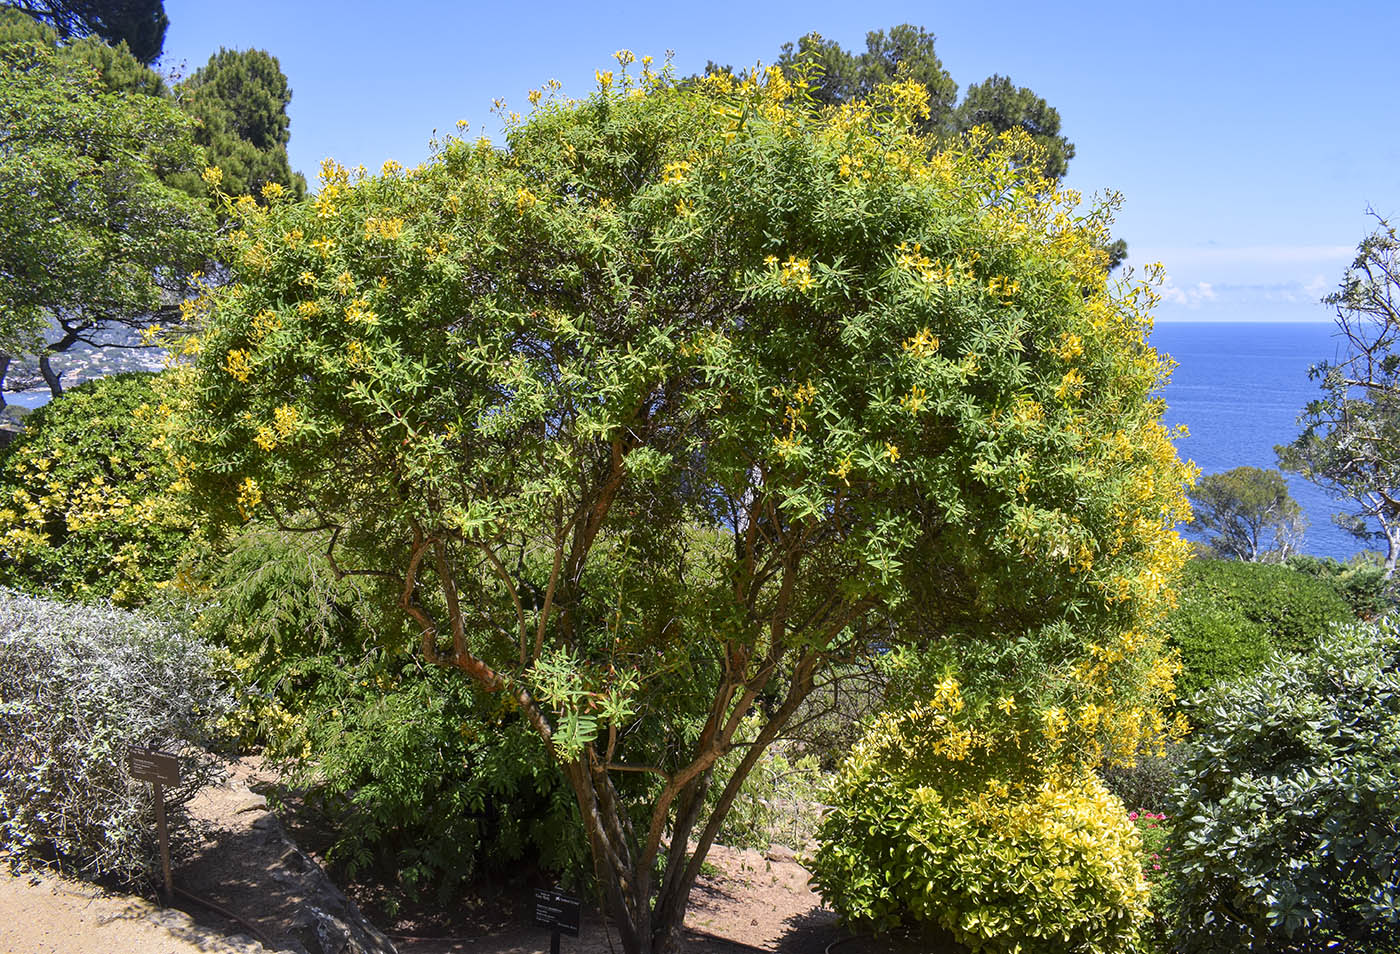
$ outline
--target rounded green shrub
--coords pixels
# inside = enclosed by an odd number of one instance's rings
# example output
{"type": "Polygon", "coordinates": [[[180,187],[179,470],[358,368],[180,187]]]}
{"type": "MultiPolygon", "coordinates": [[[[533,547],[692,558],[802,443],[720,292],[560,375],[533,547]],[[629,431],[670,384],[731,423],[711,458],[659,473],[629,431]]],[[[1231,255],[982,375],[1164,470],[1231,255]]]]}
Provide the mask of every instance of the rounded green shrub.
{"type": "Polygon", "coordinates": [[[1195,702],[1190,713],[1197,729],[1189,741],[1182,786],[1176,791],[1171,853],[1176,887],[1175,917],[1179,948],[1189,954],[1242,951],[1400,951],[1400,653],[1400,627],[1391,621],[1343,628],[1322,639],[1305,655],[1276,657],[1257,675],[1216,689],[1195,702]]]}
{"type": "Polygon", "coordinates": [[[1180,651],[1182,668],[1176,684],[1181,696],[1258,671],[1275,652],[1301,652],[1334,625],[1355,618],[1346,601],[1328,583],[1285,566],[1216,559],[1193,559],[1187,563],[1180,584],[1178,606],[1164,621],[1169,644],[1180,651]]]}
{"type": "Polygon", "coordinates": [[[1046,773],[1035,780],[1008,784],[994,779],[970,789],[912,773],[925,727],[918,712],[881,718],[842,768],[830,797],[834,808],[822,825],[812,873],[825,901],[846,921],[881,932],[896,926],[941,929],[974,951],[1106,954],[1140,950],[1140,931],[1148,918],[1148,888],[1141,871],[1139,837],[1121,803],[1090,773],[1046,773]]]}
{"type": "Polygon", "coordinates": [[[128,778],[126,746],[136,744],[181,751],[183,783],[165,789],[172,833],[186,832],[184,805],[216,775],[216,762],[199,748],[227,704],[226,694],[216,682],[209,647],[179,629],[143,615],[104,606],[76,606],[52,602],[0,589],[0,842],[15,853],[11,859],[43,858],[82,875],[138,882],[159,871],[151,786],[128,778]]]}
{"type": "Polygon", "coordinates": [[[85,602],[104,598],[127,607],[147,602],[159,584],[173,577],[179,555],[194,531],[194,519],[172,490],[179,477],[160,445],[159,424],[166,413],[156,388],[157,374],[129,373],[93,380],[72,389],[26,417],[24,431],[0,453],[0,585],[85,602]]]}

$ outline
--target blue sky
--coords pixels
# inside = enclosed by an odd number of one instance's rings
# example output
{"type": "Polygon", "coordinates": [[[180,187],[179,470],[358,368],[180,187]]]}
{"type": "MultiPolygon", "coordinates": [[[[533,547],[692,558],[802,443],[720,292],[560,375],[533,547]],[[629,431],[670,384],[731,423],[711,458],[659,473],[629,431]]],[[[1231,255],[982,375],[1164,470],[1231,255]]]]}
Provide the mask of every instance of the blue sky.
{"type": "Polygon", "coordinates": [[[1089,194],[1112,188],[1125,197],[1116,232],[1130,243],[1130,265],[1162,260],[1170,277],[1158,320],[1331,320],[1317,299],[1335,285],[1370,222],[1365,209],[1400,215],[1400,101],[1394,95],[1393,43],[1400,25],[1400,3],[1366,0],[1330,12],[1313,3],[955,3],[810,3],[710,2],[698,4],[474,4],[402,0],[398,3],[165,0],[170,22],[163,67],[193,71],[220,47],[265,49],[277,56],[293,87],[291,159],[311,180],[323,156],[376,168],[388,157],[411,164],[424,158],[433,129],[451,130],[459,119],[493,130],[492,101],[500,96],[523,113],[527,91],[554,77],[573,95],[587,95],[595,68],[607,68],[619,47],[658,56],[673,49],[679,73],[700,71],[708,59],[737,66],[775,60],[781,44],[813,29],[859,51],[867,31],[910,21],[937,34],[937,52],[962,89],[997,72],[1033,89],[1061,112],[1064,131],[1078,148],[1067,182],[1089,194]]]}

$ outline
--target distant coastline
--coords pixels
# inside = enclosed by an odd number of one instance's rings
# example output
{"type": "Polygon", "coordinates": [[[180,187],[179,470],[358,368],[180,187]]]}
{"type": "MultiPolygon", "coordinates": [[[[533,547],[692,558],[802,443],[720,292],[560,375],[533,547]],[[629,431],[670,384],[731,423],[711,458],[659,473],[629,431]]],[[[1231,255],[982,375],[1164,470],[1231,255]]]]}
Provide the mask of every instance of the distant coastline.
{"type": "MultiPolygon", "coordinates": [[[[1206,474],[1241,466],[1276,467],[1275,445],[1291,442],[1299,432],[1297,418],[1306,404],[1320,394],[1317,384],[1307,376],[1310,366],[1336,355],[1335,325],[1329,321],[1238,322],[1164,321],[1156,325],[1150,339],[1157,351],[1169,353],[1178,365],[1163,394],[1168,406],[1163,420],[1170,426],[1185,424],[1191,434],[1178,443],[1179,454],[1193,460],[1206,474]]],[[[1303,507],[1309,523],[1304,540],[1305,553],[1344,560],[1366,546],[1333,524],[1331,515],[1345,507],[1312,484],[1290,474],[1290,491],[1303,507]]]]}

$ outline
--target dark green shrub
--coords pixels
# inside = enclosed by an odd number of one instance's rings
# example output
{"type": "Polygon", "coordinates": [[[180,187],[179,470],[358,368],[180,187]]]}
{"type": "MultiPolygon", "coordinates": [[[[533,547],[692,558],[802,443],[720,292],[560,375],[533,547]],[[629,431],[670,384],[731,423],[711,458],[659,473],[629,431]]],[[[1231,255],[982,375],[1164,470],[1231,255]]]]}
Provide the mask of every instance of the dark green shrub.
{"type": "Polygon", "coordinates": [[[1397,607],[1397,594],[1395,581],[1386,579],[1383,560],[1379,554],[1368,552],[1356,556],[1344,563],[1332,558],[1321,558],[1302,555],[1289,558],[1286,565],[1297,571],[1317,578],[1331,585],[1348,604],[1359,618],[1368,619],[1377,618],[1397,607]]]}
{"type": "Polygon", "coordinates": [[[482,877],[518,877],[537,867],[576,880],[588,855],[573,797],[560,781],[543,743],[517,718],[510,718],[506,696],[480,693],[450,672],[424,666],[411,651],[410,634],[373,577],[351,576],[337,580],[324,557],[324,538],[252,526],[226,542],[225,553],[208,561],[200,583],[210,598],[201,615],[202,630],[230,652],[240,686],[239,732],[246,741],[260,742],[285,768],[290,785],[306,793],[307,803],[323,812],[335,836],[327,856],[346,876],[376,881],[388,889],[381,900],[390,909],[403,897],[418,898],[430,885],[443,903],[453,898],[463,882],[482,877]]]}
{"type": "Polygon", "coordinates": [[[1180,583],[1179,605],[1165,621],[1169,644],[1180,651],[1182,668],[1176,683],[1181,696],[1257,671],[1276,652],[1300,652],[1336,624],[1355,618],[1349,606],[1327,583],[1284,566],[1211,559],[1189,560],[1180,583]]]}
{"type": "Polygon", "coordinates": [[[429,890],[444,905],[459,896],[463,885],[480,878],[519,881],[534,870],[545,870],[577,885],[588,864],[587,847],[571,791],[559,782],[545,745],[511,713],[506,698],[485,696],[444,670],[429,668],[407,656],[369,653],[362,660],[325,654],[295,663],[297,716],[283,724],[273,753],[287,762],[290,785],[305,789],[333,827],[335,839],[326,857],[350,878],[370,878],[390,889],[383,899],[391,910],[401,896],[417,899],[429,890]]]}
{"type": "Polygon", "coordinates": [[[1186,952],[1400,951],[1400,638],[1396,623],[1354,624],[1329,634],[1304,655],[1275,657],[1260,673],[1209,692],[1193,704],[1190,715],[1198,728],[1189,741],[1183,784],[1177,792],[1170,845],[1177,893],[1175,917],[1179,945],[1186,952]]]}
{"type": "Polygon", "coordinates": [[[1158,811],[1169,802],[1170,794],[1178,783],[1184,752],[1179,742],[1172,742],[1157,749],[1142,751],[1131,765],[1109,764],[1099,768],[1099,775],[1111,793],[1117,796],[1128,809],[1158,811]]]}
{"type": "Polygon", "coordinates": [[[0,584],[82,602],[107,598],[120,605],[138,605],[150,599],[157,585],[173,577],[179,555],[194,531],[194,520],[171,489],[178,476],[159,445],[158,425],[164,414],[155,385],[158,375],[134,373],[103,378],[80,385],[29,415],[19,436],[0,452],[0,584]]]}
{"type": "Polygon", "coordinates": [[[0,841],[21,858],[44,858],[83,875],[135,882],[159,871],[151,785],[130,781],[126,765],[126,746],[137,744],[182,751],[183,784],[165,790],[172,831],[186,832],[184,805],[215,775],[215,762],[198,748],[228,702],[215,680],[208,647],[168,624],[108,606],[71,606],[0,590],[0,841]]]}

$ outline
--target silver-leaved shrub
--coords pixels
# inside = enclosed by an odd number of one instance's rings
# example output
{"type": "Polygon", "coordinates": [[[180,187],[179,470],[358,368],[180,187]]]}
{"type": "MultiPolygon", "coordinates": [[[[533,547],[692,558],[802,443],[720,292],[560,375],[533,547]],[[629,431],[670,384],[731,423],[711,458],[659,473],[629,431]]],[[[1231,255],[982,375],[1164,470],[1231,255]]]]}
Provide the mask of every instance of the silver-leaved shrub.
{"type": "Polygon", "coordinates": [[[173,834],[186,831],[184,807],[197,791],[217,775],[217,762],[200,747],[212,722],[227,711],[228,699],[217,682],[209,648],[174,626],[151,617],[110,607],[61,604],[0,589],[0,836],[14,863],[45,859],[79,875],[137,882],[158,870],[152,785],[128,778],[127,745],[143,745],[181,752],[182,784],[164,790],[173,834]]]}
{"type": "Polygon", "coordinates": [[[1178,819],[1171,846],[1179,889],[1175,913],[1181,951],[1197,954],[1243,950],[1294,951],[1400,951],[1400,626],[1392,620],[1341,628],[1321,638],[1308,653],[1277,657],[1255,676],[1214,689],[1196,699],[1189,716],[1197,728],[1190,739],[1174,817],[1178,819]]]}

